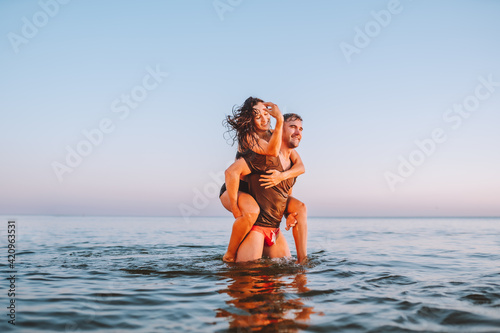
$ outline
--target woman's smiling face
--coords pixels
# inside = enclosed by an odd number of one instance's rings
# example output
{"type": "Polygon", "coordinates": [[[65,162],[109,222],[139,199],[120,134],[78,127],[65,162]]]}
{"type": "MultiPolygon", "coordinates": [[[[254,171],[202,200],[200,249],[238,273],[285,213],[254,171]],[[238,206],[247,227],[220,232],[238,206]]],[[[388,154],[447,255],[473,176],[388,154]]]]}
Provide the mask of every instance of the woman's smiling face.
{"type": "Polygon", "coordinates": [[[268,112],[267,107],[262,103],[260,102],[254,106],[253,109],[255,113],[253,118],[255,129],[258,131],[265,131],[269,130],[270,126],[270,115],[268,112]]]}

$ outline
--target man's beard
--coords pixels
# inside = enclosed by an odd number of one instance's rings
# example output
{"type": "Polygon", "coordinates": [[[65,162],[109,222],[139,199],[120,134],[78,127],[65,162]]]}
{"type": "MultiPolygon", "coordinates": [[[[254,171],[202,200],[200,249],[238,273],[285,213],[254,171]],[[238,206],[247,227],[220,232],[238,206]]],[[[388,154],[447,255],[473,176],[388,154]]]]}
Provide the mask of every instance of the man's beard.
{"type": "Polygon", "coordinates": [[[291,139],[288,143],[289,148],[297,148],[299,146],[300,140],[297,140],[291,139]]]}

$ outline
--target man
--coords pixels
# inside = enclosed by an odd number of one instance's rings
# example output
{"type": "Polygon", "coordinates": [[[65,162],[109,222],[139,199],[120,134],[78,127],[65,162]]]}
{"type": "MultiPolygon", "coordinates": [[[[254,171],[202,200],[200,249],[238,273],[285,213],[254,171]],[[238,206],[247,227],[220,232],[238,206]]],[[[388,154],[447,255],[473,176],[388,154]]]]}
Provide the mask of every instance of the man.
{"type": "MultiPolygon", "coordinates": [[[[291,256],[286,239],[280,234],[279,226],[286,209],[287,201],[297,178],[287,179],[270,188],[261,187],[260,176],[270,170],[274,169],[282,172],[288,170],[291,166],[290,154],[298,146],[302,137],[302,118],[296,114],[285,114],[284,119],[281,149],[277,157],[250,153],[239,159],[226,170],[226,183],[228,189],[238,187],[233,185],[239,182],[241,176],[247,176],[250,194],[255,198],[260,208],[260,213],[253,227],[239,247],[236,258],[236,262],[241,262],[259,259],[264,255],[273,258],[291,256]]],[[[293,234],[297,249],[298,263],[302,262],[306,258],[307,234],[307,223],[302,224],[298,223],[293,230],[293,234]]]]}

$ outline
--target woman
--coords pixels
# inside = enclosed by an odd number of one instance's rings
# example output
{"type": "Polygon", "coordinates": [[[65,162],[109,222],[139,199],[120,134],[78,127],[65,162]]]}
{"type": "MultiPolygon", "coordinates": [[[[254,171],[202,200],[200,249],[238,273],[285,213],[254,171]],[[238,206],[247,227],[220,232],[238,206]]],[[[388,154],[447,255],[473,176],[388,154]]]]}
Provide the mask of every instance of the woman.
{"type": "MultiPolygon", "coordinates": [[[[238,141],[237,159],[252,151],[262,155],[278,156],[280,150],[282,138],[283,116],[275,103],[265,102],[257,98],[249,97],[242,106],[233,111],[233,116],[227,116],[225,121],[229,132],[233,132],[233,143],[238,141]],[[273,132],[270,128],[270,116],[276,119],[276,127],[273,132]]],[[[240,180],[237,198],[230,199],[224,183],[221,189],[220,198],[221,202],[226,209],[232,212],[235,219],[230,240],[226,254],[223,256],[223,260],[230,262],[234,261],[238,247],[255,223],[260,211],[259,206],[253,197],[249,194],[248,185],[244,180],[240,180]]],[[[262,175],[261,180],[266,188],[274,186],[285,179],[296,177],[306,171],[298,153],[294,152],[290,157],[293,165],[289,170],[282,172],[275,170],[268,171],[269,175],[262,175]]],[[[295,225],[299,219],[306,229],[306,205],[291,196],[287,206],[287,213],[290,214],[287,219],[287,230],[295,225]]],[[[305,244],[302,249],[297,248],[297,253],[300,261],[306,257],[305,244]]]]}

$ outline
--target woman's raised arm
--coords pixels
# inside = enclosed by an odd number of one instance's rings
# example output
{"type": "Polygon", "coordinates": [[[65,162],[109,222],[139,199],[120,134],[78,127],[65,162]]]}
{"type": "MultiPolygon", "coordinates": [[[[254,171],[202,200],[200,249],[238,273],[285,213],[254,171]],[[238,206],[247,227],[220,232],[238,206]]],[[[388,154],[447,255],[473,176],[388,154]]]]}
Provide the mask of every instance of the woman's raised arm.
{"type": "MultiPolygon", "coordinates": [[[[269,142],[261,138],[257,138],[256,143],[251,148],[251,150],[258,154],[272,156],[278,156],[281,146],[283,125],[284,119],[279,108],[276,104],[270,102],[266,102],[262,104],[269,108],[268,109],[269,114],[276,119],[276,127],[273,132],[269,142]]],[[[249,135],[255,135],[254,133],[249,135]]]]}

